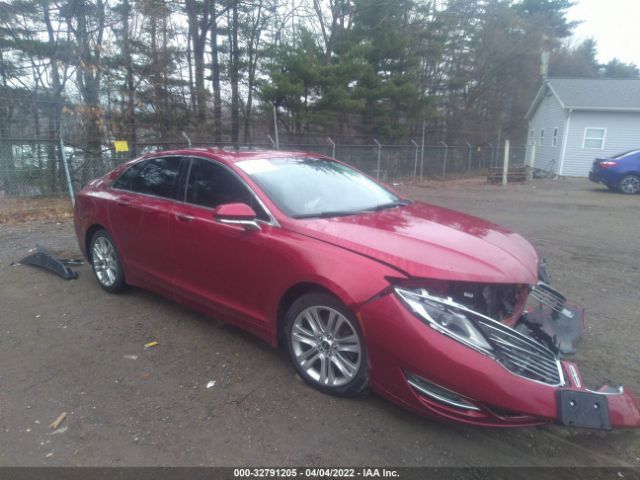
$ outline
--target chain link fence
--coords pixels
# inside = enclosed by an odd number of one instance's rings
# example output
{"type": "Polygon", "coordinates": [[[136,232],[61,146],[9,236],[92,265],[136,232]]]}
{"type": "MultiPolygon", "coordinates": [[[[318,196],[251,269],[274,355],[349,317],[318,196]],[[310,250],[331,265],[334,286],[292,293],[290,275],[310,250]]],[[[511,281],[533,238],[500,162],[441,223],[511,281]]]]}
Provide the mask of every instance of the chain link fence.
{"type": "MultiPolygon", "coordinates": [[[[280,144],[280,150],[313,152],[337,158],[374,177],[387,182],[406,182],[432,179],[441,180],[486,174],[488,168],[501,166],[503,162],[504,147],[495,145],[421,145],[414,143],[407,145],[387,145],[374,142],[368,145],[358,144],[335,144],[330,141],[326,143],[280,144]]],[[[103,145],[101,152],[88,152],[82,147],[63,143],[57,140],[15,139],[0,139],[0,198],[51,196],[69,196],[69,183],[76,192],[90,180],[102,175],[130,158],[129,152],[116,152],[113,145],[103,145]]],[[[186,141],[175,142],[138,143],[136,147],[139,154],[154,151],[187,148],[186,141]]],[[[526,146],[511,146],[509,163],[514,166],[525,165],[526,146]]],[[[251,149],[273,149],[271,142],[244,146],[251,149]]],[[[203,147],[209,145],[195,142],[192,147],[203,147]]]]}

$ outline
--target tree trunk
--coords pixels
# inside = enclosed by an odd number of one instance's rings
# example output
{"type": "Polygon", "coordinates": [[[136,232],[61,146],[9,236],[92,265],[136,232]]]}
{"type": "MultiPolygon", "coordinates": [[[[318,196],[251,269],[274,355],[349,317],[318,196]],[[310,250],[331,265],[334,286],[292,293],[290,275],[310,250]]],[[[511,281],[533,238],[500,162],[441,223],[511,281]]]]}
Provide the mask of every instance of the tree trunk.
{"type": "Polygon", "coordinates": [[[123,38],[122,47],[126,70],[125,90],[127,95],[126,114],[125,118],[126,126],[126,130],[128,133],[128,139],[131,159],[137,155],[137,138],[135,114],[135,90],[132,59],[130,42],[129,19],[131,12],[130,4],[128,0],[123,0],[123,11],[122,15],[123,27],[123,38]]]}
{"type": "Polygon", "coordinates": [[[78,69],[77,76],[85,108],[85,161],[89,167],[82,169],[82,184],[104,173],[104,166],[102,161],[101,120],[102,113],[99,100],[101,75],[100,70],[100,64],[102,45],[102,39],[104,31],[105,8],[102,0],[96,0],[96,12],[89,14],[84,2],[78,2],[75,14],[76,26],[74,33],[77,41],[77,46],[80,53],[79,58],[81,62],[78,69]],[[96,21],[96,26],[87,22],[91,20],[96,21]],[[93,41],[91,35],[95,35],[93,41]]]}
{"type": "Polygon", "coordinates": [[[231,94],[231,140],[234,147],[239,148],[239,57],[238,33],[239,23],[239,19],[238,6],[239,0],[234,0],[232,7],[232,22],[230,26],[230,40],[231,53],[230,72],[231,94]]]}
{"type": "Polygon", "coordinates": [[[49,4],[47,0],[42,0],[43,12],[43,19],[45,23],[47,32],[47,39],[53,51],[50,60],[52,92],[48,98],[50,102],[48,111],[47,122],[48,126],[47,163],[47,169],[49,173],[49,187],[52,193],[57,193],[59,188],[64,182],[63,178],[64,174],[61,156],[57,147],[60,128],[62,121],[62,106],[63,100],[62,95],[64,88],[60,75],[58,64],[58,51],[56,39],[56,34],[50,17],[49,4]]]}
{"type": "Polygon", "coordinates": [[[252,26],[247,55],[248,67],[247,99],[244,118],[244,138],[245,144],[250,144],[252,140],[252,130],[251,128],[253,108],[253,90],[254,90],[259,52],[260,38],[262,31],[262,16],[263,0],[259,1],[252,26]]]}
{"type": "Polygon", "coordinates": [[[198,12],[195,0],[187,0],[185,4],[189,25],[190,44],[192,45],[193,58],[195,69],[195,89],[197,116],[199,128],[203,128],[206,117],[206,95],[204,75],[205,65],[204,55],[205,51],[206,39],[209,28],[210,0],[203,0],[202,5],[202,12],[198,12]]]}
{"type": "Polygon", "coordinates": [[[8,121],[10,120],[10,114],[5,115],[5,111],[2,111],[0,121],[0,180],[2,188],[6,196],[14,196],[18,193],[18,189],[15,166],[13,154],[13,143],[8,139],[9,135],[8,121]]]}
{"type": "Polygon", "coordinates": [[[220,68],[218,50],[218,33],[216,9],[216,4],[214,0],[212,7],[211,37],[212,65],[212,83],[214,102],[214,142],[219,145],[222,143],[222,112],[220,86],[220,68]]]}

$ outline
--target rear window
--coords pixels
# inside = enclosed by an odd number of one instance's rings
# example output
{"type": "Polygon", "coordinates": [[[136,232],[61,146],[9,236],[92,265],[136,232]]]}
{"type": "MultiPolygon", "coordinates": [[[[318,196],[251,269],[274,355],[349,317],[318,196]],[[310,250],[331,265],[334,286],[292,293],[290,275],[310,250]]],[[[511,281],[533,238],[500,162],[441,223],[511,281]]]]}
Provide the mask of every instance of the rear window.
{"type": "Polygon", "coordinates": [[[134,192],[157,196],[167,198],[174,198],[176,183],[179,173],[181,161],[181,157],[162,157],[149,160],[141,171],[132,180],[130,190],[134,192]]]}
{"type": "Polygon", "coordinates": [[[638,149],[634,150],[632,150],[621,153],[616,155],[611,158],[614,159],[621,159],[625,157],[634,155],[639,154],[640,154],[640,150],[638,149]]]}

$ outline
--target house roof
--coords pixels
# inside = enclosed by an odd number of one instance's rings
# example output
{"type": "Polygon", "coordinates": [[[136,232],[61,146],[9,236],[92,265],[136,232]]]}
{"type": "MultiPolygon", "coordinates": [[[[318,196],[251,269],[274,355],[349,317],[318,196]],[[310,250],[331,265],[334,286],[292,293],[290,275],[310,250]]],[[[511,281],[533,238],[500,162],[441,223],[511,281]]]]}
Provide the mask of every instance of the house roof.
{"type": "Polygon", "coordinates": [[[564,109],[579,110],[634,112],[640,112],[640,79],[607,79],[549,78],[541,87],[525,117],[528,119],[532,116],[541,100],[547,92],[553,94],[564,109]]]}

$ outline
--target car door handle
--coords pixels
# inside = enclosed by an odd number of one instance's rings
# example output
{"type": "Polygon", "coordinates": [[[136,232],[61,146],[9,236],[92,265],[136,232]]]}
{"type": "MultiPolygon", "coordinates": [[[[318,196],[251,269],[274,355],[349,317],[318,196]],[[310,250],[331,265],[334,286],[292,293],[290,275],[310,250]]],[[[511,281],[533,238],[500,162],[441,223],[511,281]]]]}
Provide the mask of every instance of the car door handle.
{"type": "Polygon", "coordinates": [[[178,220],[185,222],[191,222],[196,218],[192,216],[184,214],[177,214],[175,215],[178,220]]]}

